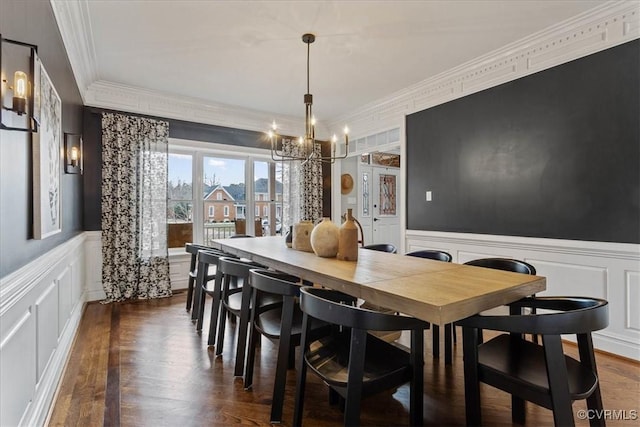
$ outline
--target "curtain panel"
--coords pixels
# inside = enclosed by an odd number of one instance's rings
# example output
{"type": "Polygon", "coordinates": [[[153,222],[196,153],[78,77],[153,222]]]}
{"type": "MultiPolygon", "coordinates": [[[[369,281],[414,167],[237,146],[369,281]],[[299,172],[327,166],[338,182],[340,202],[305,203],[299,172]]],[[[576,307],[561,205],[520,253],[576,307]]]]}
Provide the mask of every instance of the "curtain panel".
{"type": "MultiPolygon", "coordinates": [[[[302,220],[316,221],[322,217],[323,182],[321,161],[306,161],[282,161],[283,181],[283,229],[287,230],[292,225],[302,220]]],[[[304,154],[301,149],[296,139],[284,138],[282,144],[282,150],[285,155],[299,156],[304,154]]],[[[313,150],[319,158],[321,154],[321,145],[316,143],[313,150]]]]}
{"type": "Polygon", "coordinates": [[[167,179],[169,122],[111,113],[103,113],[102,124],[102,280],[107,302],[120,301],[128,299],[149,299],[171,296],[167,242],[167,179]]]}

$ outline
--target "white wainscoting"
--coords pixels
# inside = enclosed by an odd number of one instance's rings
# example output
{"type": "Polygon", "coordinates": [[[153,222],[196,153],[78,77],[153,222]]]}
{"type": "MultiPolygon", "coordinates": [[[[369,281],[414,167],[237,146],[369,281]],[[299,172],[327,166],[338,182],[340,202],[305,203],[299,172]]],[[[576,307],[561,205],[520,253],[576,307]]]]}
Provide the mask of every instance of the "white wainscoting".
{"type": "Polygon", "coordinates": [[[83,310],[85,298],[85,246],[86,236],[83,232],[0,280],[0,370],[2,377],[0,388],[0,426],[28,425],[33,426],[43,425],[63,371],[83,310]]]}
{"type": "Polygon", "coordinates": [[[501,236],[407,230],[405,246],[407,252],[423,249],[436,249],[448,251],[453,257],[453,262],[463,263],[473,259],[487,257],[501,257],[521,259],[534,265],[539,275],[547,278],[547,291],[539,295],[558,295],[599,297],[609,300],[610,323],[607,329],[594,333],[594,344],[598,349],[640,361],[640,253],[640,245],[630,244],[501,236]]]}

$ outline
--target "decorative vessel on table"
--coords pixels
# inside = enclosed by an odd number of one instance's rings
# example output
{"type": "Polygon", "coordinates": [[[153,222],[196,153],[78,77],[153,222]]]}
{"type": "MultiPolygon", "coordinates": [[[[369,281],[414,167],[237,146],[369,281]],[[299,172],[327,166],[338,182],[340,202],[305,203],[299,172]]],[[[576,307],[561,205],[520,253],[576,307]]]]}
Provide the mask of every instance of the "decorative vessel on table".
{"type": "Polygon", "coordinates": [[[339,230],[338,226],[331,221],[330,218],[324,218],[319,224],[314,227],[310,238],[312,249],[317,256],[331,258],[335,257],[338,251],[339,230]]]}
{"type": "Polygon", "coordinates": [[[346,220],[339,229],[339,237],[337,258],[341,260],[350,261],[357,261],[358,257],[358,228],[352,214],[352,209],[347,209],[346,220]]]}
{"type": "Polygon", "coordinates": [[[313,222],[303,220],[298,223],[294,224],[293,229],[292,248],[297,250],[309,252],[313,252],[310,240],[311,233],[314,227],[313,222]]]}

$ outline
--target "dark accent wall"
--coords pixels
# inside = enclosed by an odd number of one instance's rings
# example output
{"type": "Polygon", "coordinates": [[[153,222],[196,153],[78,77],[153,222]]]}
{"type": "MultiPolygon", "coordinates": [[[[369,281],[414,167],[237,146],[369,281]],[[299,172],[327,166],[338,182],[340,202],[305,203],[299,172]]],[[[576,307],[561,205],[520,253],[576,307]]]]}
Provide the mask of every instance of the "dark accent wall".
{"type": "MultiPolygon", "coordinates": [[[[61,165],[61,216],[62,232],[42,240],[33,240],[32,223],[33,212],[32,193],[33,179],[31,137],[27,132],[4,131],[0,132],[0,277],[4,277],[72,237],[82,230],[82,177],[78,175],[65,175],[61,165]]],[[[0,31],[3,37],[37,45],[39,56],[62,100],[62,131],[68,133],[82,133],[82,101],[49,1],[1,0],[0,5],[0,31]]],[[[3,67],[11,68],[13,64],[3,62],[3,67]]]]}
{"type": "MultiPolygon", "coordinates": [[[[84,198],[84,230],[101,230],[101,169],[102,165],[101,130],[101,122],[102,112],[111,111],[92,107],[84,107],[84,149],[85,153],[84,198]]],[[[224,144],[234,146],[252,147],[265,149],[269,149],[269,143],[261,132],[211,125],[158,117],[151,117],[160,120],[165,120],[169,122],[169,137],[174,138],[224,144]]],[[[330,167],[323,165],[324,216],[330,216],[331,208],[331,172],[330,167]]],[[[328,155],[328,143],[323,148],[323,155],[328,155]]],[[[113,111],[118,113],[129,114],[121,112],[113,111]]]]}
{"type": "Polygon", "coordinates": [[[407,116],[407,228],[414,230],[427,230],[627,243],[640,243],[640,41],[637,40],[468,96],[407,116]],[[433,201],[425,202],[426,190],[432,190],[433,201]]]}

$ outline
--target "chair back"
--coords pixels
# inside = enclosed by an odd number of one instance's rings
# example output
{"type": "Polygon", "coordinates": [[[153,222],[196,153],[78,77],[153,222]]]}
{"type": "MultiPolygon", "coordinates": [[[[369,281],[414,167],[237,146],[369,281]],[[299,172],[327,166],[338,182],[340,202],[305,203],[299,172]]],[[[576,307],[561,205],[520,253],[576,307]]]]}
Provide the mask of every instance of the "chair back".
{"type": "Polygon", "coordinates": [[[198,251],[201,250],[206,249],[210,249],[212,248],[206,246],[192,243],[186,243],[185,246],[185,251],[193,255],[197,255],[198,251]]]}
{"type": "Polygon", "coordinates": [[[505,258],[482,258],[480,259],[473,260],[463,263],[467,265],[482,267],[507,271],[526,274],[535,275],[536,271],[535,267],[528,263],[520,260],[505,258]]]}
{"type": "Polygon", "coordinates": [[[382,252],[393,253],[397,253],[397,248],[392,244],[373,244],[369,245],[363,246],[364,249],[368,249],[382,252]]]}
{"type": "Polygon", "coordinates": [[[246,278],[249,276],[249,270],[253,268],[263,268],[263,266],[259,264],[253,262],[249,260],[245,260],[237,258],[232,258],[227,256],[223,256],[218,259],[218,271],[225,275],[233,276],[237,277],[246,278]]]}
{"type": "Polygon", "coordinates": [[[423,258],[446,262],[452,262],[452,256],[448,252],[437,250],[418,250],[405,254],[408,256],[423,258]]]}
{"type": "Polygon", "coordinates": [[[235,258],[234,256],[212,248],[205,248],[207,249],[202,249],[198,251],[198,262],[200,263],[212,265],[217,265],[219,258],[224,257],[231,258],[235,258]]]}
{"type": "Polygon", "coordinates": [[[455,323],[460,326],[515,333],[549,335],[572,334],[583,334],[607,328],[609,321],[608,301],[601,299],[586,297],[528,297],[512,303],[511,307],[520,309],[529,308],[551,310],[540,313],[521,315],[475,315],[455,323]]]}
{"type": "Polygon", "coordinates": [[[298,296],[300,291],[300,279],[297,277],[283,273],[261,269],[251,269],[249,282],[252,287],[263,292],[285,296],[298,296]]]}
{"type": "Polygon", "coordinates": [[[311,287],[303,287],[300,291],[300,306],[303,312],[314,318],[330,323],[356,329],[381,331],[410,330],[428,329],[430,324],[408,316],[404,316],[369,310],[342,303],[350,298],[339,292],[327,289],[311,287]]]}

